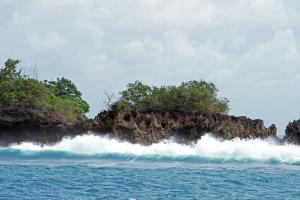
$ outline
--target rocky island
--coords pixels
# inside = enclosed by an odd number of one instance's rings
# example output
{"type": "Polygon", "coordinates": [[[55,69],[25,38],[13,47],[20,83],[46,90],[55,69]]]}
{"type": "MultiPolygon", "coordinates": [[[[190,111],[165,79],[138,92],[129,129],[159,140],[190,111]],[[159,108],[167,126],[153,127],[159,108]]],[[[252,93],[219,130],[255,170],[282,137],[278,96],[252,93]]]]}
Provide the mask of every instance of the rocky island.
{"type": "Polygon", "coordinates": [[[89,119],[84,114],[89,111],[89,106],[81,97],[81,93],[71,81],[65,78],[59,78],[55,81],[38,81],[34,69],[31,74],[24,74],[24,69],[17,69],[17,65],[21,61],[9,59],[5,62],[5,66],[0,71],[0,146],[6,146],[12,143],[18,143],[28,141],[43,144],[54,144],[61,140],[64,136],[71,135],[69,136],[80,134],[80,129],[83,123],[89,119]]]}
{"type": "MultiPolygon", "coordinates": [[[[91,121],[84,115],[89,109],[89,105],[81,98],[81,94],[70,80],[58,77],[56,81],[39,81],[35,78],[25,74],[15,66],[21,61],[8,59],[4,67],[0,71],[0,146],[6,146],[10,144],[28,141],[51,145],[61,141],[63,137],[85,134],[90,131],[96,134],[108,134],[118,139],[145,145],[150,145],[171,137],[179,143],[190,144],[200,139],[206,133],[211,133],[220,138],[228,140],[236,138],[258,138],[265,139],[271,137],[280,143],[283,141],[276,136],[277,129],[273,123],[268,129],[260,119],[253,120],[246,117],[237,117],[228,115],[229,101],[225,98],[217,98],[217,87],[212,83],[201,80],[185,82],[178,86],[164,86],[158,87],[145,85],[139,81],[127,85],[127,89],[120,92],[120,98],[113,102],[107,102],[108,109],[101,112],[91,121]]],[[[300,144],[300,120],[288,124],[283,142],[288,143],[300,144]]]]}

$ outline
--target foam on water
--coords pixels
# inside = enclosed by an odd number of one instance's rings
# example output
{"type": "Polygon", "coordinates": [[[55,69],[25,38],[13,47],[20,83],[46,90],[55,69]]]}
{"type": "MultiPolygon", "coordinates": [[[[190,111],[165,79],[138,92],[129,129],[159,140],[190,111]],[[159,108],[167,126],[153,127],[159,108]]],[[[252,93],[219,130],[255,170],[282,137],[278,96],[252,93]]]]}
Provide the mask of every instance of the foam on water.
{"type": "Polygon", "coordinates": [[[298,188],[299,183],[300,147],[291,145],[279,146],[271,141],[253,140],[243,140],[237,139],[230,141],[221,141],[210,135],[205,135],[193,145],[181,145],[171,140],[164,141],[150,146],[145,146],[123,142],[103,136],[86,135],[73,138],[67,138],[53,146],[41,146],[30,143],[25,143],[18,145],[13,145],[7,148],[0,148],[0,199],[34,199],[38,198],[73,199],[155,199],[298,199],[300,195],[298,188]]]}
{"type": "Polygon", "coordinates": [[[68,138],[63,139],[61,142],[53,146],[41,146],[31,143],[23,143],[19,145],[13,145],[9,148],[12,150],[40,152],[66,152],[84,155],[113,155],[124,156],[133,155],[138,157],[142,157],[160,159],[164,158],[181,159],[188,159],[225,162],[236,161],[249,162],[254,161],[296,164],[300,164],[300,147],[293,145],[278,145],[271,141],[257,139],[247,140],[236,139],[228,141],[221,141],[208,134],[192,145],[182,145],[175,142],[171,139],[149,146],[145,146],[137,144],[132,144],[127,142],[123,142],[103,136],[88,135],[78,136],[72,139],[68,138]]]}

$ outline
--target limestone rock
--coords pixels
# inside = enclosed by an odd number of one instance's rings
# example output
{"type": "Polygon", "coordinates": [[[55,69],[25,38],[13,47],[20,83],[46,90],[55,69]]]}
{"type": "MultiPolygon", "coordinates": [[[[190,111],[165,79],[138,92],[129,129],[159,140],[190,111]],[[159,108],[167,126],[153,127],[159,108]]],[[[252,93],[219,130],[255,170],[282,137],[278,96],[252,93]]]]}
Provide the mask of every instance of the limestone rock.
{"type": "Polygon", "coordinates": [[[164,139],[174,137],[178,142],[189,144],[201,138],[206,133],[212,133],[219,137],[224,139],[243,138],[259,138],[276,137],[276,127],[274,124],[268,128],[265,127],[263,121],[258,119],[254,120],[244,117],[237,117],[215,113],[210,113],[197,111],[183,112],[176,111],[166,112],[142,112],[133,110],[117,109],[119,110],[105,111],[99,113],[91,123],[82,127],[82,132],[90,130],[102,134],[111,133],[114,137],[134,143],[138,143],[148,145],[159,142],[164,139]]]}
{"type": "Polygon", "coordinates": [[[283,139],[283,142],[286,143],[296,144],[299,145],[300,143],[300,118],[299,120],[295,120],[292,122],[291,122],[286,126],[285,135],[283,139]]]}
{"type": "Polygon", "coordinates": [[[80,133],[81,122],[76,123],[73,125],[68,125],[66,122],[50,112],[47,112],[42,109],[31,108],[23,105],[17,104],[13,104],[7,105],[1,105],[0,110],[0,146],[7,146],[12,143],[29,142],[34,142],[42,144],[47,144],[51,145],[56,143],[60,141],[65,136],[74,136],[80,133]]]}

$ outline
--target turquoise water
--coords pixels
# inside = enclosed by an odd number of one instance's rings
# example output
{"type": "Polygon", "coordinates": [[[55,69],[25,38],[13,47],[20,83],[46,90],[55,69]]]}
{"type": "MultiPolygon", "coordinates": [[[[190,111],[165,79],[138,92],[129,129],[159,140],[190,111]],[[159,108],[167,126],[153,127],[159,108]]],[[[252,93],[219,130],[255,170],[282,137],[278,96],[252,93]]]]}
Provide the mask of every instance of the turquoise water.
{"type": "Polygon", "coordinates": [[[87,135],[70,139],[66,138],[60,143],[54,146],[40,146],[29,142],[0,149],[0,199],[210,199],[214,198],[223,199],[300,199],[299,171],[300,165],[300,147],[291,145],[279,146],[271,141],[247,140],[220,141],[209,135],[204,136],[201,140],[191,146],[180,145],[170,140],[146,147],[97,136],[87,135]]]}

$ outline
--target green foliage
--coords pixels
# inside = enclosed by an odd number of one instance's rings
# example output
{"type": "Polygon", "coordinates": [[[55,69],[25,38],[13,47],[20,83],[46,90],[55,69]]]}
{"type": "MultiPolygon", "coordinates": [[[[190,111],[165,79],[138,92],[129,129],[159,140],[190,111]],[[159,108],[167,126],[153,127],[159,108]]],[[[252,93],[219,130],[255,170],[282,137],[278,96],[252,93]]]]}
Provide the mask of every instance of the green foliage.
{"type": "Polygon", "coordinates": [[[57,80],[56,81],[52,81],[44,80],[44,84],[45,84],[47,88],[49,88],[54,95],[62,99],[71,101],[73,102],[74,110],[77,114],[78,115],[77,119],[83,121],[87,121],[88,118],[84,115],[89,111],[89,106],[86,101],[84,101],[81,97],[82,93],[80,92],[72,81],[63,77],[61,78],[57,78],[57,80]]]}
{"type": "Polygon", "coordinates": [[[85,115],[83,115],[81,119],[81,121],[86,122],[90,122],[92,120],[85,115]]]}
{"type": "Polygon", "coordinates": [[[198,81],[192,81],[184,82],[179,86],[171,86],[151,87],[143,84],[139,81],[127,85],[127,90],[121,91],[120,94],[121,95],[120,99],[113,104],[119,107],[124,107],[130,109],[153,110],[169,111],[170,110],[207,110],[213,112],[227,113],[229,109],[228,105],[229,101],[225,98],[217,99],[217,94],[218,90],[214,84],[210,82],[206,82],[202,80],[198,81]]]}
{"type": "Polygon", "coordinates": [[[66,121],[67,123],[71,124],[75,122],[78,117],[81,117],[81,113],[77,113],[74,108],[78,105],[75,102],[69,99],[64,99],[57,97],[53,94],[49,88],[48,88],[42,83],[34,79],[17,79],[15,80],[7,81],[0,84],[0,103],[6,103],[10,104],[14,102],[19,104],[23,107],[35,109],[45,109],[46,112],[49,111],[55,114],[66,121]]]}
{"type": "Polygon", "coordinates": [[[148,106],[149,102],[150,101],[147,101],[148,98],[151,94],[151,87],[148,86],[143,84],[139,81],[135,81],[135,83],[130,83],[127,85],[127,89],[119,93],[123,96],[121,96],[121,100],[120,102],[116,102],[117,105],[122,105],[126,107],[135,108],[143,108],[148,106]]]}
{"type": "MultiPolygon", "coordinates": [[[[62,119],[64,119],[67,123],[72,124],[77,120],[84,121],[89,121],[85,114],[85,113],[89,111],[89,105],[81,97],[81,93],[74,84],[69,80],[64,78],[57,78],[57,81],[47,81],[41,82],[32,78],[28,75],[22,75],[22,69],[18,70],[17,69],[16,65],[22,61],[9,59],[5,62],[5,66],[0,71],[0,105],[7,104],[17,103],[23,107],[41,110],[55,114],[62,119]]],[[[33,75],[36,78],[36,73],[34,68],[33,75]]]]}
{"type": "Polygon", "coordinates": [[[55,95],[60,97],[63,98],[81,98],[81,92],[79,91],[78,90],[74,83],[70,82],[72,81],[67,79],[63,77],[60,79],[61,78],[57,78],[57,81],[51,81],[45,80],[44,82],[48,88],[50,88],[55,95]]]}
{"type": "Polygon", "coordinates": [[[4,67],[0,69],[0,83],[2,83],[6,81],[18,79],[22,78],[21,71],[23,70],[19,69],[18,71],[16,65],[20,63],[22,61],[18,60],[15,60],[9,59],[5,62],[5,66],[4,67]]]}
{"type": "MultiPolygon", "coordinates": [[[[119,107],[130,108],[130,107],[128,102],[124,100],[119,100],[115,102],[114,101],[113,105],[119,107]]],[[[131,107],[131,108],[135,108],[136,107],[131,107]]]]}
{"type": "Polygon", "coordinates": [[[17,80],[12,80],[4,82],[0,84],[0,100],[2,101],[9,102],[11,101],[26,102],[28,106],[36,106],[37,102],[39,102],[47,98],[47,97],[50,93],[50,92],[45,86],[45,85],[36,80],[32,79],[15,79],[17,80]]]}
{"type": "Polygon", "coordinates": [[[46,107],[47,108],[52,112],[56,114],[66,120],[69,124],[73,124],[81,115],[81,112],[78,116],[78,113],[75,111],[76,103],[69,99],[63,99],[52,94],[47,99],[47,100],[42,102],[41,105],[42,107],[46,107]]]}

